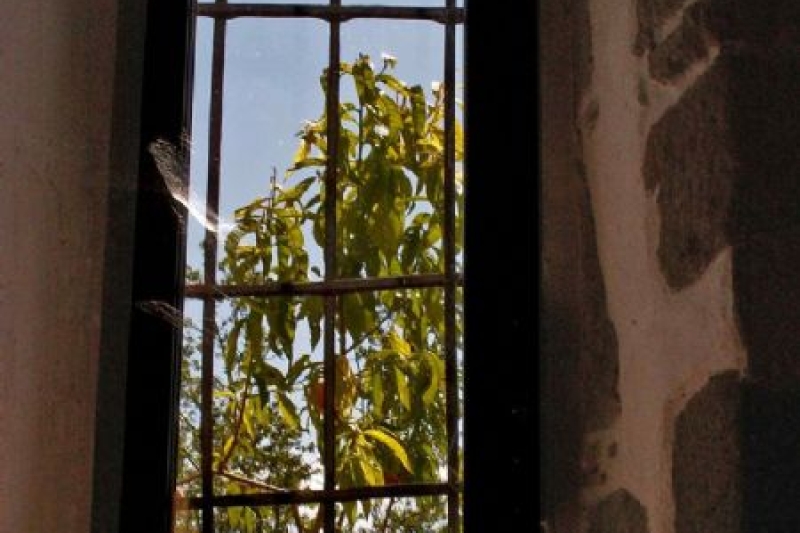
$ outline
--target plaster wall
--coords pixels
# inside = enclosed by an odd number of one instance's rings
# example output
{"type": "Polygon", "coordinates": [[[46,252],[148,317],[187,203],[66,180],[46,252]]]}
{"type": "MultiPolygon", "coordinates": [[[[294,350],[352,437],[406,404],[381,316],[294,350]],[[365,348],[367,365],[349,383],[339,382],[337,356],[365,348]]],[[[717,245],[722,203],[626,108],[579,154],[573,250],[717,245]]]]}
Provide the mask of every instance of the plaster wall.
{"type": "MultiPolygon", "coordinates": [[[[680,292],[667,285],[659,260],[661,214],[658,208],[658,190],[647,191],[643,174],[646,147],[651,128],[714,61],[714,51],[676,83],[665,84],[651,77],[645,57],[636,53],[634,46],[639,25],[635,3],[614,3],[597,0],[590,2],[593,67],[590,87],[582,97],[581,131],[597,233],[597,245],[608,298],[608,310],[618,338],[620,417],[606,432],[586,435],[586,447],[601,442],[601,451],[615,443],[615,457],[601,456],[600,461],[607,481],[584,489],[584,502],[590,507],[621,488],[633,495],[647,511],[650,532],[674,532],[674,507],[672,480],[672,462],[675,420],[690,398],[705,385],[711,376],[726,370],[743,371],[746,358],[734,321],[730,250],[721,249],[695,283],[680,292]]],[[[671,16],[660,29],[668,33],[676,24],[671,16]]]]}
{"type": "Polygon", "coordinates": [[[568,368],[547,378],[566,385],[553,388],[557,405],[575,405],[578,420],[569,431],[551,422],[550,432],[582,445],[577,458],[568,455],[563,471],[579,496],[563,491],[549,512],[555,531],[690,533],[706,531],[791,531],[800,527],[797,509],[800,435],[800,329],[798,254],[800,239],[800,157],[797,150],[800,80],[797,50],[800,39],[800,4],[787,0],[758,4],[741,0],[574,0],[570,2],[546,2],[543,37],[564,47],[571,62],[559,67],[564,55],[543,54],[543,253],[546,330],[562,343],[545,346],[545,361],[568,361],[568,368]],[[546,99],[550,84],[569,83],[573,90],[560,93],[569,105],[546,99]],[[573,39],[557,39],[566,31],[573,39]],[[578,133],[568,134],[570,121],[578,133]]]}
{"type": "Polygon", "coordinates": [[[0,100],[0,228],[0,464],[0,532],[88,532],[90,528],[96,384],[100,340],[102,281],[114,70],[116,0],[33,0],[7,3],[0,18],[0,70],[3,79],[0,100]]]}

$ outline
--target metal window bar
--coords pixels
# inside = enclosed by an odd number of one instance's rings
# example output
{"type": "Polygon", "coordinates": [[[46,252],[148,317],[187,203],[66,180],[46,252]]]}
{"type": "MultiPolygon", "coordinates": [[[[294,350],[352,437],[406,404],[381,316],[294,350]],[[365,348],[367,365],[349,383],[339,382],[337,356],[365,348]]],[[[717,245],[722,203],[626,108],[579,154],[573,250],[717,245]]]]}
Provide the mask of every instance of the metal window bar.
{"type": "MultiPolygon", "coordinates": [[[[303,282],[277,281],[255,285],[216,285],[196,284],[188,285],[185,290],[185,297],[197,299],[211,298],[220,299],[236,297],[302,296],[318,295],[341,295],[360,292],[371,292],[384,290],[441,287],[445,286],[448,278],[442,274],[418,274],[403,276],[390,276],[378,278],[341,278],[315,282],[303,282]]],[[[454,273],[452,277],[457,286],[463,285],[463,276],[459,273],[454,273]]]]}
{"type": "Polygon", "coordinates": [[[219,213],[220,173],[226,22],[239,17],[280,18],[318,18],[328,21],[330,30],[328,74],[326,84],[326,111],[328,119],[328,155],[325,188],[325,279],[321,282],[278,282],[255,286],[218,285],[216,281],[217,251],[217,221],[212,219],[204,239],[204,284],[186,286],[186,297],[203,300],[202,366],[201,373],[201,461],[202,491],[200,497],[182,499],[187,508],[201,510],[202,533],[214,533],[214,508],[248,505],[270,505],[316,503],[323,505],[323,522],[326,533],[335,531],[335,503],[380,497],[446,495],[449,532],[459,531],[459,497],[462,485],[459,475],[457,357],[456,290],[464,283],[461,274],[456,272],[455,104],[455,26],[465,22],[465,9],[456,6],[455,0],[446,0],[446,7],[342,6],[340,0],[331,0],[330,5],[278,4],[229,4],[224,0],[214,2],[196,4],[195,16],[214,17],[207,196],[207,213],[219,213]],[[356,279],[336,278],[336,204],[339,128],[340,23],[357,18],[371,18],[436,21],[445,25],[445,158],[444,231],[445,275],[419,275],[356,279]],[[335,419],[332,415],[335,393],[335,332],[337,304],[341,295],[354,292],[420,287],[444,287],[445,303],[446,431],[448,441],[446,482],[342,489],[335,489],[335,419]],[[325,392],[323,461],[324,465],[324,489],[317,491],[302,490],[219,496],[213,493],[213,415],[214,338],[216,331],[216,300],[238,296],[286,296],[290,295],[324,295],[324,372],[325,392]]]}
{"type": "MultiPolygon", "coordinates": [[[[450,533],[457,533],[459,529],[459,492],[457,486],[459,479],[459,447],[458,422],[459,418],[456,332],[456,248],[455,244],[456,234],[455,212],[456,200],[455,165],[455,51],[456,41],[455,23],[452,17],[448,17],[445,29],[445,109],[444,224],[443,241],[445,261],[445,355],[446,433],[448,446],[447,455],[447,481],[448,485],[447,502],[448,526],[450,533]]],[[[453,13],[456,6],[456,0],[447,0],[448,14],[453,13]]]]}
{"type": "MultiPolygon", "coordinates": [[[[340,23],[337,19],[329,22],[329,59],[326,84],[326,108],[327,140],[324,217],[325,227],[325,244],[324,253],[325,279],[329,281],[337,276],[336,254],[337,232],[336,206],[340,125],[339,103],[340,23]]],[[[323,459],[324,487],[326,491],[334,491],[336,482],[335,475],[336,468],[335,459],[335,419],[333,412],[335,401],[336,368],[335,323],[338,297],[334,295],[326,295],[324,303],[324,375],[323,446],[322,455],[323,459]]],[[[334,533],[336,521],[335,504],[323,501],[323,532],[334,533]]],[[[338,8],[341,4],[341,0],[331,0],[331,8],[338,8]]]]}
{"type": "MultiPolygon", "coordinates": [[[[202,357],[201,380],[201,435],[202,515],[202,533],[214,533],[214,509],[212,501],[214,476],[213,471],[213,394],[214,372],[214,344],[216,329],[216,300],[212,297],[206,297],[203,301],[202,357]]],[[[208,176],[206,213],[218,213],[220,201],[220,183],[225,53],[226,27],[228,23],[223,19],[217,19],[214,25],[212,67],[212,77],[209,142],[208,176]]],[[[206,230],[204,241],[204,280],[207,286],[216,286],[217,245],[217,235],[218,221],[213,216],[209,226],[206,230]]],[[[221,4],[226,0],[218,0],[221,4]]]]}

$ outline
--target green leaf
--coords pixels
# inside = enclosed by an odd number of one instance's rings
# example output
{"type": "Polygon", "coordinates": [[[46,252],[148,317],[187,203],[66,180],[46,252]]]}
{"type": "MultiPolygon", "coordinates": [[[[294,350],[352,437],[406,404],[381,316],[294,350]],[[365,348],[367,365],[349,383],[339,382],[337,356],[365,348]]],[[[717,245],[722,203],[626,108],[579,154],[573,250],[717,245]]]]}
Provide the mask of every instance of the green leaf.
{"type": "Polygon", "coordinates": [[[388,335],[389,347],[396,351],[399,354],[404,357],[407,357],[411,355],[412,351],[410,344],[403,339],[394,329],[388,335]]]}
{"type": "Polygon", "coordinates": [[[437,392],[439,388],[439,383],[442,376],[440,372],[440,359],[433,353],[427,352],[426,356],[431,374],[429,383],[422,397],[423,404],[427,407],[435,400],[437,392]]]}
{"type": "Polygon", "coordinates": [[[351,525],[355,523],[357,517],[356,510],[357,509],[356,502],[342,502],[343,511],[348,520],[351,525]]]}
{"type": "Polygon", "coordinates": [[[290,428],[296,431],[300,429],[300,423],[296,408],[291,399],[284,392],[279,392],[277,396],[277,400],[279,411],[283,419],[290,428]]]}
{"type": "Polygon", "coordinates": [[[364,431],[364,435],[371,437],[385,446],[390,450],[395,458],[399,460],[408,473],[413,473],[409,459],[403,446],[398,439],[385,429],[369,429],[364,431]]]}
{"type": "Polygon", "coordinates": [[[407,410],[411,410],[411,405],[409,391],[405,375],[399,368],[395,367],[394,370],[396,381],[397,390],[399,399],[401,403],[407,410]]]}
{"type": "Polygon", "coordinates": [[[374,486],[382,484],[383,480],[382,471],[372,463],[375,460],[362,451],[358,455],[357,462],[365,481],[367,485],[374,486]]]}
{"type": "Polygon", "coordinates": [[[239,507],[229,507],[227,510],[229,525],[233,528],[237,528],[241,522],[242,512],[243,508],[239,507]]]}
{"type": "Polygon", "coordinates": [[[285,380],[288,387],[292,387],[295,383],[297,379],[307,368],[311,366],[309,362],[310,360],[310,354],[303,354],[297,361],[290,366],[287,372],[285,380]]]}
{"type": "Polygon", "coordinates": [[[244,521],[245,525],[245,530],[249,533],[254,532],[256,524],[255,521],[255,516],[252,510],[247,509],[243,514],[244,521]]]}
{"type": "Polygon", "coordinates": [[[308,157],[294,163],[288,170],[289,172],[299,170],[304,168],[313,167],[326,167],[326,158],[322,157],[308,157]]]}
{"type": "Polygon", "coordinates": [[[377,417],[381,417],[383,413],[383,400],[384,402],[383,379],[381,373],[376,369],[371,374],[371,389],[373,409],[377,417]]]}

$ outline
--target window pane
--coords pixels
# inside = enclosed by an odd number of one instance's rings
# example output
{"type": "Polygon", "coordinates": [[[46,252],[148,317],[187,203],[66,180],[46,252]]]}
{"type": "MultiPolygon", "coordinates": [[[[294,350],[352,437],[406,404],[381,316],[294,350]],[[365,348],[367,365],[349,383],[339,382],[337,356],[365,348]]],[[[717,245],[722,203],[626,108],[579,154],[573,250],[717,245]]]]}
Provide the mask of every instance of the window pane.
{"type": "Polygon", "coordinates": [[[203,256],[201,244],[205,236],[205,228],[202,223],[206,216],[206,186],[208,166],[209,112],[211,85],[211,54],[213,35],[213,20],[200,17],[197,21],[195,40],[196,40],[193,94],[190,154],[190,175],[189,194],[186,200],[191,206],[189,210],[186,223],[187,237],[187,272],[202,272],[203,256]]]}
{"type": "Polygon", "coordinates": [[[218,343],[215,363],[214,420],[214,449],[215,493],[225,494],[283,489],[322,488],[321,455],[321,418],[316,393],[322,370],[322,316],[323,303],[321,298],[273,297],[269,298],[238,298],[218,304],[218,343]]]}
{"type": "Polygon", "coordinates": [[[177,510],[174,516],[173,533],[200,533],[201,529],[201,512],[196,510],[177,510]]]}
{"type": "Polygon", "coordinates": [[[427,496],[429,497],[373,499],[336,504],[337,518],[337,523],[348,524],[343,530],[355,533],[446,533],[447,529],[447,498],[443,496],[427,496]]]}
{"type": "Polygon", "coordinates": [[[339,273],[345,277],[367,276],[372,277],[404,274],[442,272],[444,268],[442,249],[444,162],[444,93],[442,89],[444,32],[441,26],[433,22],[383,21],[355,21],[345,25],[342,35],[342,59],[349,64],[342,78],[342,152],[345,157],[340,166],[338,224],[339,273]]]}
{"type": "Polygon", "coordinates": [[[229,533],[303,533],[318,530],[313,527],[319,513],[320,505],[308,505],[254,506],[220,508],[215,510],[215,531],[229,533]]]}
{"type": "Polygon", "coordinates": [[[342,445],[337,452],[337,483],[341,487],[410,483],[440,482],[446,480],[447,457],[444,323],[444,290],[439,288],[396,291],[367,292],[341,297],[340,305],[337,395],[338,442],[342,445]]]}
{"type": "MultiPolygon", "coordinates": [[[[396,280],[381,281],[379,290],[327,296],[335,305],[333,355],[335,362],[334,405],[325,406],[322,333],[325,296],[234,297],[216,301],[212,413],[213,496],[323,488],[322,449],[324,415],[335,419],[335,485],[340,488],[444,482],[456,456],[448,454],[448,426],[461,447],[461,292],[445,287],[407,288],[384,290],[396,280]],[[456,296],[455,341],[444,330],[453,323],[446,300],[456,296]],[[448,357],[459,367],[457,382],[447,383],[448,357]],[[448,411],[448,401],[458,398],[458,413],[448,411]]],[[[314,281],[324,279],[326,134],[324,72],[328,62],[329,25],[317,19],[243,18],[227,20],[222,128],[217,283],[254,286],[269,281],[314,281]]],[[[337,277],[378,277],[445,273],[445,108],[447,98],[461,98],[463,66],[461,50],[456,51],[457,84],[451,91],[443,86],[445,26],[431,21],[359,19],[342,22],[341,139],[338,157],[337,231],[337,277]]],[[[178,498],[201,496],[201,426],[203,301],[186,302],[182,378],[178,498]]],[[[444,531],[447,518],[447,497],[384,498],[336,505],[337,531],[444,531]]],[[[191,188],[202,216],[208,175],[210,86],[213,21],[198,20],[191,188]]],[[[320,506],[216,507],[215,531],[316,531],[320,506]]],[[[189,219],[189,279],[201,282],[203,222],[217,217],[189,219]]],[[[462,134],[458,130],[455,169],[457,177],[456,238],[457,269],[461,261],[462,134]]],[[[444,6],[445,0],[389,0],[371,5],[444,6]]],[[[176,524],[191,529],[199,513],[176,518],[176,524]]],[[[427,284],[444,284],[443,276],[420,277],[427,284]]],[[[456,107],[458,125],[464,114],[456,107]]],[[[458,48],[464,40],[458,28],[458,48]]]]}
{"type": "Polygon", "coordinates": [[[181,368],[178,431],[178,447],[176,493],[177,497],[193,497],[201,495],[200,434],[201,416],[200,412],[201,396],[201,350],[202,328],[202,301],[186,299],[184,303],[183,347],[181,368]]]}
{"type": "Polygon", "coordinates": [[[268,279],[302,281],[321,277],[323,271],[320,235],[315,230],[314,209],[303,209],[305,205],[319,200],[322,167],[313,163],[312,158],[321,158],[314,149],[300,162],[303,168],[290,173],[301,140],[299,134],[314,135],[315,122],[324,106],[324,95],[319,81],[327,62],[328,27],[324,22],[310,20],[281,20],[241,19],[229,22],[226,49],[221,185],[221,220],[226,229],[220,239],[220,260],[229,260],[224,267],[224,282],[234,284],[254,284],[268,279]]]}

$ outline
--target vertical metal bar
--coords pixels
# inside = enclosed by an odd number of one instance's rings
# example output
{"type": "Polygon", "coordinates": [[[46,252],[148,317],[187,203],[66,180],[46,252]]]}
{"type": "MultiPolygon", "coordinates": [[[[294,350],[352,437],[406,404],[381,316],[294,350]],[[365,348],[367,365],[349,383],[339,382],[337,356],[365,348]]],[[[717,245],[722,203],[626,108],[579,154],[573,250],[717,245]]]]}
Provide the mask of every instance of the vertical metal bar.
{"type": "MultiPolygon", "coordinates": [[[[220,175],[222,128],[226,23],[225,19],[216,19],[214,24],[210,118],[208,174],[206,210],[210,225],[206,230],[204,244],[204,283],[209,286],[216,286],[217,244],[217,234],[220,188],[220,175]]],[[[201,377],[201,442],[202,506],[202,533],[214,533],[213,485],[213,390],[214,368],[214,343],[216,332],[215,299],[206,296],[203,303],[202,366],[201,377]]]]}
{"type": "MultiPolygon", "coordinates": [[[[329,60],[326,84],[327,153],[326,170],[324,218],[325,226],[325,243],[324,256],[326,280],[336,279],[338,272],[336,257],[337,241],[337,222],[336,218],[339,133],[339,79],[340,57],[340,23],[338,18],[330,21],[329,52],[329,60]]],[[[335,473],[335,424],[334,411],[336,376],[335,329],[337,302],[336,295],[328,295],[325,300],[324,319],[324,380],[325,388],[323,452],[324,472],[324,490],[333,490],[336,484],[335,473]]],[[[325,533],[335,533],[335,504],[330,501],[323,504],[323,524],[325,533]]],[[[331,0],[330,4],[332,8],[340,7],[342,0],[331,0]]]]}
{"type": "Polygon", "coordinates": [[[457,488],[459,480],[459,423],[457,351],[456,296],[456,253],[455,238],[456,227],[455,140],[455,22],[456,0],[446,0],[448,15],[445,31],[445,81],[445,138],[444,193],[444,230],[443,241],[445,260],[445,330],[446,432],[448,445],[447,458],[447,481],[450,488],[447,499],[448,525],[448,533],[456,533],[460,530],[459,517],[459,493],[457,488]]]}

